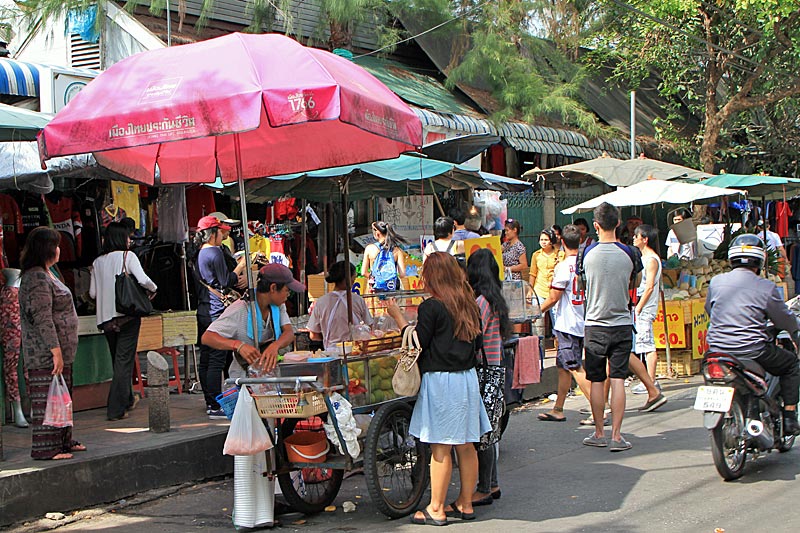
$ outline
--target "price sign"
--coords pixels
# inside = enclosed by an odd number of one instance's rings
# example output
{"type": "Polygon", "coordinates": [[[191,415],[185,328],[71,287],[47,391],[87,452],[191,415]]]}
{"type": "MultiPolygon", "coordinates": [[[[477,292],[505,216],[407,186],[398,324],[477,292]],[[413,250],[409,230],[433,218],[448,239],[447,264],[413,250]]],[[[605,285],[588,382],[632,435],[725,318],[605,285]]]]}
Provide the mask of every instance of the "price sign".
{"type": "Polygon", "coordinates": [[[666,302],[666,313],[661,308],[654,322],[653,326],[656,348],[666,348],[666,335],[664,326],[665,314],[666,314],[667,322],[669,333],[670,348],[687,348],[686,340],[685,323],[682,308],[680,302],[666,302]]]}
{"type": "Polygon", "coordinates": [[[706,340],[709,322],[709,318],[704,308],[705,300],[692,300],[691,304],[692,318],[692,355],[693,359],[697,359],[702,358],[704,354],[708,349],[707,338],[706,340]]]}

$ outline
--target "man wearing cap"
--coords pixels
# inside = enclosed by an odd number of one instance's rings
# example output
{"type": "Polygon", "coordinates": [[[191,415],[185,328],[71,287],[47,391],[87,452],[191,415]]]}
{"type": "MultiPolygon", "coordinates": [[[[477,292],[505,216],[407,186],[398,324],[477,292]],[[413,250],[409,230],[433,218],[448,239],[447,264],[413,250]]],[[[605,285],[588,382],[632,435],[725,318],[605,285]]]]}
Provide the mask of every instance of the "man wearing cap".
{"type": "MultiPolygon", "coordinates": [[[[227,263],[221,243],[225,234],[231,228],[210,215],[201,218],[197,224],[196,244],[200,247],[197,255],[193,272],[196,283],[198,304],[197,311],[198,334],[202,337],[207,328],[223,313],[226,305],[223,301],[226,291],[235,287],[246,287],[245,271],[246,264],[243,260],[231,268],[227,263]]],[[[216,396],[221,392],[222,376],[228,364],[229,353],[201,344],[198,371],[207,407],[206,412],[212,418],[221,418],[225,416],[216,400],[216,396]]]]}
{"type": "Polygon", "coordinates": [[[208,327],[201,340],[203,344],[218,350],[231,350],[236,354],[229,371],[231,378],[244,377],[250,365],[254,365],[264,372],[269,372],[276,366],[278,351],[294,343],[294,332],[285,305],[291,291],[298,292],[305,292],[305,286],[293,278],[291,271],[283,265],[274,263],[264,266],[259,270],[256,287],[256,308],[258,328],[258,348],[255,347],[250,304],[244,300],[239,300],[230,305],[217,320],[208,327]],[[276,341],[275,330],[281,331],[276,341]]]}

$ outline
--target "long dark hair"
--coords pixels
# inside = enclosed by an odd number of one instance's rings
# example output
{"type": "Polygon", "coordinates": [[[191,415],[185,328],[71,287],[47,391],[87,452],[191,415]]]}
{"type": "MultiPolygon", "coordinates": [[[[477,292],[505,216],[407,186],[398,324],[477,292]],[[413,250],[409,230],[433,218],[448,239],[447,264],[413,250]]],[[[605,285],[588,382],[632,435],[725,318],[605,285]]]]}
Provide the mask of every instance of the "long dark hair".
{"type": "Polygon", "coordinates": [[[376,221],[372,223],[372,228],[376,230],[386,238],[382,246],[385,250],[392,250],[402,244],[408,244],[408,240],[394,230],[390,224],[382,221],[376,221]]]}
{"type": "Polygon", "coordinates": [[[127,225],[120,222],[111,222],[106,228],[103,238],[102,253],[104,255],[116,251],[127,251],[129,247],[129,241],[130,231],[127,225]]]}
{"type": "Polygon", "coordinates": [[[21,264],[21,269],[23,272],[29,269],[36,267],[46,268],[46,263],[55,258],[57,248],[61,239],[59,232],[51,228],[42,226],[34,229],[28,236],[22,251],[20,260],[21,264]]]}
{"type": "Polygon", "coordinates": [[[442,302],[452,318],[454,334],[456,338],[462,341],[471,342],[481,333],[480,320],[480,312],[465,274],[455,258],[447,252],[434,252],[428,256],[422,268],[421,277],[425,290],[442,302]]]}
{"type": "Polygon", "coordinates": [[[508,339],[512,334],[512,327],[509,317],[509,307],[502,294],[502,284],[499,278],[499,267],[492,253],[487,249],[480,249],[470,255],[467,265],[467,271],[468,279],[476,297],[482,296],[486,299],[494,313],[499,317],[501,338],[508,339]]]}

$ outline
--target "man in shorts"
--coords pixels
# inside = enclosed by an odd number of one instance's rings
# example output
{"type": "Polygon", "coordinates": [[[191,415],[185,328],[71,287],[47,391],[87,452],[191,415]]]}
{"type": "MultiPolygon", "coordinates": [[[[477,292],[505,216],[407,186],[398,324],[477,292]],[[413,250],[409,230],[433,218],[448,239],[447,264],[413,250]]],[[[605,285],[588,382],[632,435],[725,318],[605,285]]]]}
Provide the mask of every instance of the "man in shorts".
{"type": "Polygon", "coordinates": [[[585,369],[587,378],[591,383],[590,401],[595,427],[594,433],[583,440],[583,445],[609,448],[615,452],[631,449],[631,444],[622,437],[621,430],[626,401],[624,381],[628,373],[630,355],[633,347],[633,329],[629,291],[635,266],[634,260],[629,250],[621,243],[617,242],[615,231],[620,222],[619,209],[605,201],[595,208],[593,225],[599,238],[595,246],[585,251],[582,261],[585,280],[585,369]],[[612,429],[610,445],[605,436],[603,425],[603,413],[605,401],[604,381],[610,377],[612,429]]]}
{"type": "Polygon", "coordinates": [[[579,289],[576,277],[576,262],[581,233],[576,225],[568,225],[562,229],[561,240],[566,256],[556,265],[551,283],[549,296],[543,303],[541,307],[543,313],[553,308],[553,329],[558,342],[556,365],[558,369],[558,383],[557,398],[551,411],[539,414],[538,419],[545,421],[566,421],[563,409],[567,394],[570,389],[573,376],[586,399],[590,394],[589,385],[582,367],[584,336],[584,311],[583,292],[579,289]]]}

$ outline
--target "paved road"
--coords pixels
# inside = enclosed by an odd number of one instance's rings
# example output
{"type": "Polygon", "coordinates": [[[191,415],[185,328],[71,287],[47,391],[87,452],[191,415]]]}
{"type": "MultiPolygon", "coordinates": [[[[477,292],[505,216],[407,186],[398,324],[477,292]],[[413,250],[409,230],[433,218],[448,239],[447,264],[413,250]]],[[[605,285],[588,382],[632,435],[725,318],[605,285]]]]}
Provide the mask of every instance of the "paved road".
{"type": "MultiPolygon", "coordinates": [[[[502,498],[489,507],[477,508],[478,521],[457,524],[466,531],[593,532],[714,532],[717,527],[727,532],[800,532],[800,514],[795,511],[800,495],[800,484],[794,482],[800,473],[800,447],[786,454],[773,453],[749,464],[745,477],[736,483],[723,483],[712,465],[707,432],[701,426],[701,414],[691,410],[698,378],[689,383],[673,382],[664,388],[670,402],[657,413],[641,414],[634,411],[645,400],[640,396],[629,395],[623,432],[634,447],[629,451],[612,455],[607,449],[584,447],[580,441],[590,431],[579,426],[577,409],[585,404],[582,398],[567,402],[567,423],[539,422],[535,415],[546,407],[528,406],[513,415],[511,425],[502,442],[500,464],[502,498]]],[[[63,526],[56,531],[145,531],[152,533],[200,530],[212,532],[233,531],[230,515],[233,500],[231,479],[190,486],[141,504],[121,506],[113,512],[96,510],[83,513],[94,517],[63,526]]],[[[370,503],[362,475],[347,478],[336,501],[338,511],[311,517],[283,515],[283,531],[323,532],[327,531],[400,532],[427,531],[426,527],[411,525],[407,519],[388,521],[370,503]],[[341,504],[348,499],[359,504],[356,513],[343,514],[341,504]]],[[[42,531],[38,523],[19,530],[42,531]]]]}

